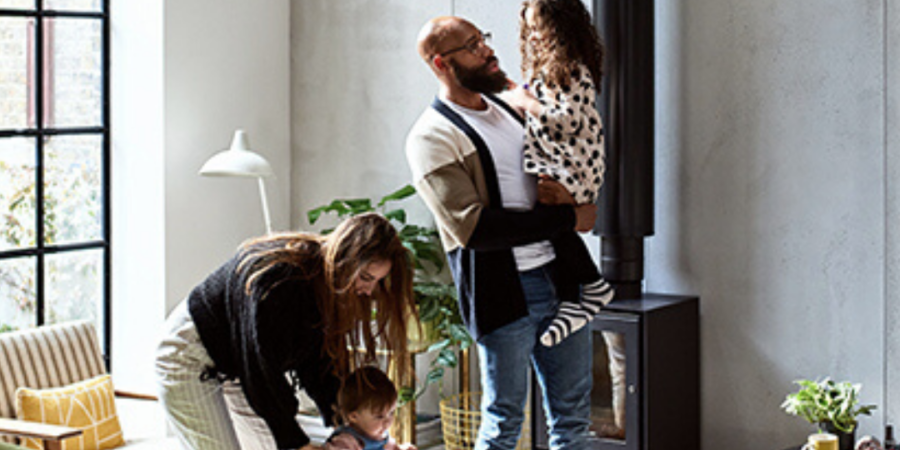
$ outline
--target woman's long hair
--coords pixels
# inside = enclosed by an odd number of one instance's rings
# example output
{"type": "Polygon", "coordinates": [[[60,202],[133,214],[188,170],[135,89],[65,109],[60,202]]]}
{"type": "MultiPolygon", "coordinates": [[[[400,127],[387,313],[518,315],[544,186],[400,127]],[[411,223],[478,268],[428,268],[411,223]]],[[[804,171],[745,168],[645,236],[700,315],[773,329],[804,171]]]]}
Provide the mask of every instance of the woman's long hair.
{"type": "MultiPolygon", "coordinates": [[[[314,280],[318,305],[322,318],[320,326],[324,337],[324,350],[334,362],[333,371],[340,379],[357,367],[376,362],[376,350],[387,350],[402,361],[407,358],[407,322],[416,312],[412,287],[413,271],[408,252],[400,240],[396,230],[386,218],[370,212],[344,220],[330,235],[322,236],[306,233],[283,234],[264,237],[246,243],[243,247],[252,257],[243,257],[241,265],[251,261],[245,287],[248,293],[257,287],[264,291],[257,297],[261,299],[278,283],[271,280],[270,272],[280,272],[277,268],[287,264],[302,278],[314,280]],[[357,295],[354,285],[361,273],[370,263],[391,262],[389,275],[381,280],[370,298],[357,295]]],[[[398,376],[405,377],[404,366],[400,364],[398,376]]]]}
{"type": "Polygon", "coordinates": [[[581,0],[525,0],[520,10],[520,37],[521,69],[524,78],[531,81],[541,76],[550,88],[566,87],[580,63],[588,68],[594,84],[599,92],[603,71],[604,49],[590,16],[581,0]],[[530,30],[526,23],[525,16],[528,9],[533,9],[534,25],[544,38],[539,43],[529,43],[530,30]]]}

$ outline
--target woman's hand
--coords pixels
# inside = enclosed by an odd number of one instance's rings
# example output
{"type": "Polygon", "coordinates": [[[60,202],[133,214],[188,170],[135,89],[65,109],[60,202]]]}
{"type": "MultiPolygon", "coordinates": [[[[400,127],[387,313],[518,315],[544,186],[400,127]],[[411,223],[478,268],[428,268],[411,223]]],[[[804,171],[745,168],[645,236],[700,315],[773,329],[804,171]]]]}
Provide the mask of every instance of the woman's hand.
{"type": "Polygon", "coordinates": [[[299,450],[321,450],[321,447],[318,446],[311,443],[308,444],[300,448],[299,450]]]}

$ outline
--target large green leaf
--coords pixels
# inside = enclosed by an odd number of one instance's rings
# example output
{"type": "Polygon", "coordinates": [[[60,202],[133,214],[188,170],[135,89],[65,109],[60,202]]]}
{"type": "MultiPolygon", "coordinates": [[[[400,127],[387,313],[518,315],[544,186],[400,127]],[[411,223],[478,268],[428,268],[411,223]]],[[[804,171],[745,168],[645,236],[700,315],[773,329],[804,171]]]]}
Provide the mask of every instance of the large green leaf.
{"type": "Polygon", "coordinates": [[[345,205],[344,201],[340,200],[333,200],[330,204],[312,209],[307,212],[308,219],[311,225],[316,223],[323,213],[328,213],[335,212],[340,218],[350,212],[349,210],[345,205]]]}
{"type": "Polygon", "coordinates": [[[429,347],[427,351],[430,353],[435,351],[442,350],[448,347],[452,344],[451,340],[447,339],[443,339],[436,342],[430,346],[429,347]]]}
{"type": "Polygon", "coordinates": [[[468,348],[473,342],[471,336],[463,325],[458,323],[453,323],[449,328],[450,335],[452,340],[459,342],[462,349],[468,348]]]}
{"type": "Polygon", "coordinates": [[[382,197],[378,204],[379,208],[389,201],[397,201],[405,199],[415,194],[415,190],[412,185],[407,184],[394,192],[382,197]]]}
{"type": "Polygon", "coordinates": [[[344,201],[347,207],[350,211],[350,215],[357,215],[369,212],[375,211],[372,205],[371,200],[367,199],[348,199],[344,201]]]}
{"type": "Polygon", "coordinates": [[[443,348],[438,354],[435,360],[435,364],[442,366],[453,368],[457,367],[458,359],[456,353],[453,349],[449,348],[443,348]]]}
{"type": "Polygon", "coordinates": [[[402,224],[405,224],[407,219],[406,211],[402,209],[394,209],[396,210],[391,210],[384,213],[384,217],[385,217],[391,220],[394,220],[402,224]]]}

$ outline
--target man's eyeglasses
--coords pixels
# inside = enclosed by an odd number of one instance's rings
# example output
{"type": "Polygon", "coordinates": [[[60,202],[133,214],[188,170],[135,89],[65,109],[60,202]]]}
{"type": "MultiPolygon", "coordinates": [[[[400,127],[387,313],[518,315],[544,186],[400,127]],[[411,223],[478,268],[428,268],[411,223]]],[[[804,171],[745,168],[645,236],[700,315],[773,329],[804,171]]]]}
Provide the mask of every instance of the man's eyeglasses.
{"type": "Polygon", "coordinates": [[[464,45],[439,53],[440,56],[443,57],[462,50],[466,50],[476,56],[480,50],[489,46],[491,41],[491,32],[483,32],[469,39],[464,45]]]}

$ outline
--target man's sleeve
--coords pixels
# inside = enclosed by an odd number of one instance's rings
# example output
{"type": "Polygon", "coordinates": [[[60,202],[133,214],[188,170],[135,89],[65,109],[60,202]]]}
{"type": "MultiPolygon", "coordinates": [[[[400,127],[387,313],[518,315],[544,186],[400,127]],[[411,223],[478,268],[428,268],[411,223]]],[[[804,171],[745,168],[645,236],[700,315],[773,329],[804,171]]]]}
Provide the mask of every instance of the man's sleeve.
{"type": "Polygon", "coordinates": [[[472,146],[464,134],[436,128],[428,130],[416,125],[407,140],[406,153],[414,179],[414,184],[420,196],[434,215],[440,227],[454,239],[458,245],[478,250],[502,249],[552,238],[560,233],[573,230],[575,226],[575,213],[571,206],[562,205],[538,207],[530,211],[515,211],[499,208],[487,208],[479,197],[476,183],[483,182],[483,175],[470,172],[463,158],[478,158],[477,152],[473,151],[459,159],[455,146],[472,146]]]}

